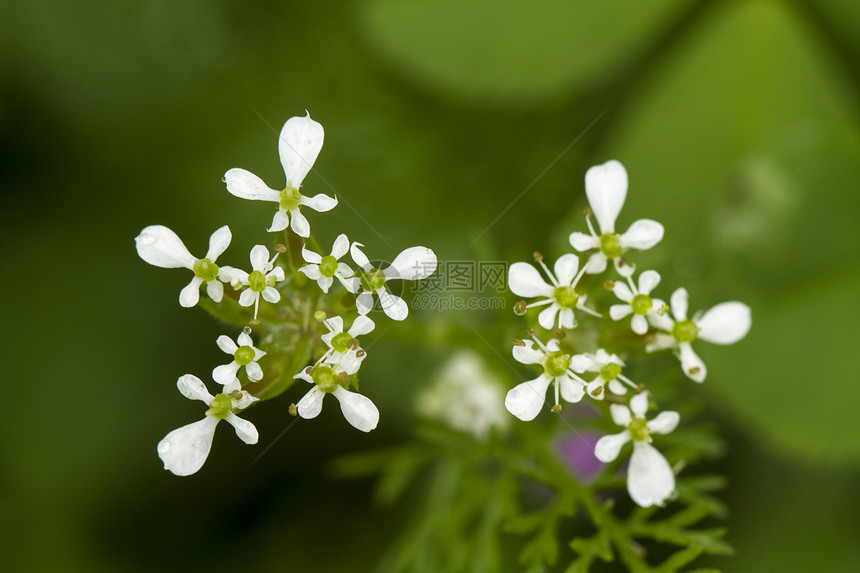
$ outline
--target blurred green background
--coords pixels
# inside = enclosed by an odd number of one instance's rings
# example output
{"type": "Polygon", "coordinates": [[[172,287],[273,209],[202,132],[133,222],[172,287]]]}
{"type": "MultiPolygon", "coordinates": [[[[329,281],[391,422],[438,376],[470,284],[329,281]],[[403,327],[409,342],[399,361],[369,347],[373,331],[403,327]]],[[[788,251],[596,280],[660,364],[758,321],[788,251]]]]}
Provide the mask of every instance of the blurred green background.
{"type": "Polygon", "coordinates": [[[285,408],[302,393],[264,404],[249,415],[262,434],[260,446],[248,448],[220,427],[211,457],[200,474],[181,480],[162,470],[154,446],[165,433],[201,415],[174,387],[179,374],[207,375],[223,356],[214,343],[222,328],[199,309],[182,310],[176,301],[186,275],[145,265],[134,252],[133,239],[144,225],[170,226],[199,254],[214,228],[229,223],[235,239],[224,261],[244,267],[249,247],[266,240],[271,206],[244,202],[227,194],[220,177],[230,167],[244,167],[276,186],[282,183],[275,133],[287,118],[307,111],[327,129],[324,147],[305,192],[336,192],[342,202],[330,215],[309,214],[313,231],[325,245],[342,231],[384,259],[415,243],[432,247],[442,259],[526,260],[535,248],[554,258],[568,250],[566,235],[582,226],[583,176],[588,166],[616,157],[626,165],[632,185],[620,226],[640,217],[656,218],[667,227],[664,243],[640,260],[663,273],[662,295],[687,285],[693,307],[739,298],[753,306],[753,331],[735,348],[702,348],[711,374],[701,390],[730,447],[718,470],[728,474],[729,536],[738,556],[710,562],[729,571],[856,571],[860,560],[860,393],[858,339],[860,280],[860,5],[855,0],[733,1],[444,1],[262,2],[179,0],[70,2],[7,0],[0,5],[0,183],[3,201],[2,251],[3,359],[7,369],[0,429],[0,546],[9,571],[293,570],[371,571],[405,519],[404,511],[375,507],[369,482],[331,480],[326,462],[339,454],[400,442],[410,436],[412,398],[442,359],[463,343],[486,353],[481,341],[453,334],[471,324],[493,337],[494,314],[414,312],[403,331],[427,340],[423,347],[404,343],[396,328],[381,336],[362,372],[362,384],[383,412],[381,427],[368,437],[350,429],[330,403],[319,420],[297,424],[255,464],[254,459],[290,421],[285,408]],[[528,192],[487,228],[527,187],[528,192]]]}

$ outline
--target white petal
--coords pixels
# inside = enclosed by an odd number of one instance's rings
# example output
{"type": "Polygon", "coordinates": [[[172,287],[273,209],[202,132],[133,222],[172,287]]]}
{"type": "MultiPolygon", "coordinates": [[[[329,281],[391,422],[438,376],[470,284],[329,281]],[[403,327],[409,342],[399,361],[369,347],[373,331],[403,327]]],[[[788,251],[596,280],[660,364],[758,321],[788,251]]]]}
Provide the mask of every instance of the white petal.
{"type": "Polygon", "coordinates": [[[613,232],[616,219],[625,201],[628,185],[628,179],[626,171],[622,164],[615,160],[610,160],[604,164],[592,167],[587,171],[585,178],[586,193],[592,210],[598,222],[602,233],[613,232]]]}
{"type": "Polygon", "coordinates": [[[401,298],[388,292],[383,287],[376,291],[379,298],[381,307],[387,316],[396,321],[401,321],[408,317],[408,306],[405,301],[401,298]]]}
{"type": "Polygon", "coordinates": [[[317,281],[319,286],[324,293],[328,293],[329,289],[334,281],[333,277],[320,276],[317,281]]]}
{"type": "Polygon", "coordinates": [[[681,343],[679,346],[680,359],[682,368],[686,375],[695,382],[703,382],[707,374],[707,370],[704,363],[693,350],[690,343],[681,343]]]}
{"type": "Polygon", "coordinates": [[[305,419],[311,419],[316,417],[320,414],[322,406],[322,401],[325,395],[315,384],[302,398],[297,405],[298,415],[305,419]]]}
{"type": "Polygon", "coordinates": [[[314,280],[318,280],[322,275],[319,269],[319,265],[313,264],[311,265],[306,265],[298,269],[299,271],[306,275],[309,279],[314,280]]]}
{"type": "Polygon", "coordinates": [[[192,269],[196,259],[189,252],[179,237],[170,229],[161,225],[153,225],[144,228],[135,239],[136,248],[139,255],[143,260],[152,265],[164,268],[178,268],[182,267],[192,269]]]}
{"type": "Polygon", "coordinates": [[[620,426],[625,426],[629,425],[632,419],[631,411],[627,406],[616,404],[610,404],[610,414],[614,423],[620,426]]]}
{"type": "Polygon", "coordinates": [[[673,431],[678,425],[680,418],[679,414],[674,411],[664,411],[646,424],[652,433],[661,434],[667,434],[673,431]]]}
{"type": "Polygon", "coordinates": [[[612,319],[616,321],[621,319],[627,316],[632,313],[632,308],[630,304],[617,304],[611,306],[609,310],[609,314],[612,319]]]}
{"type": "Polygon", "coordinates": [[[571,285],[579,268],[579,260],[577,256],[573,254],[565,254],[557,259],[554,265],[554,273],[560,285],[571,285]]]}
{"type": "Polygon", "coordinates": [[[648,392],[641,392],[630,399],[629,407],[634,416],[638,418],[645,418],[648,408],[648,392]]]}
{"type": "Polygon", "coordinates": [[[223,284],[217,280],[213,280],[206,283],[207,293],[210,299],[217,303],[221,301],[223,297],[223,284]]]}
{"type": "Polygon", "coordinates": [[[282,231],[289,226],[290,219],[288,213],[284,209],[280,208],[275,214],[271,226],[266,230],[269,232],[277,232],[282,231]]]}
{"type": "Polygon", "coordinates": [[[599,239],[591,235],[578,232],[573,232],[569,238],[569,242],[574,249],[581,252],[599,247],[599,239]]]}
{"type": "Polygon", "coordinates": [[[251,307],[258,298],[258,294],[250,289],[245,289],[240,295],[238,301],[239,305],[245,307],[251,307]]]}
{"type": "Polygon", "coordinates": [[[334,317],[327,318],[325,322],[328,327],[330,328],[333,333],[339,333],[344,331],[344,325],[343,318],[339,316],[332,316],[334,317]]]}
{"type": "Polygon", "coordinates": [[[340,278],[345,279],[352,278],[355,273],[353,271],[349,265],[343,262],[339,262],[337,268],[335,272],[335,276],[340,275],[340,278]]]}
{"type": "Polygon", "coordinates": [[[561,328],[573,329],[576,325],[576,322],[573,309],[567,308],[559,310],[558,324],[561,328]]]}
{"type": "Polygon", "coordinates": [[[621,300],[628,303],[632,301],[634,294],[626,283],[621,281],[615,281],[613,288],[613,293],[621,300]]]}
{"type": "Polygon", "coordinates": [[[621,396],[627,394],[627,389],[619,380],[615,379],[608,382],[609,390],[615,394],[621,396]]]}
{"type": "Polygon", "coordinates": [[[374,322],[369,318],[365,316],[358,316],[353,322],[347,333],[356,338],[357,337],[367,334],[373,331],[375,327],[374,322]]]}
{"type": "Polygon", "coordinates": [[[268,272],[269,250],[263,245],[255,245],[250,252],[250,261],[253,269],[260,272],[264,273],[268,272]]]}
{"type": "Polygon", "coordinates": [[[236,435],[245,443],[250,445],[257,444],[259,436],[255,427],[252,423],[237,416],[231,412],[226,418],[226,421],[234,427],[236,435]]]}
{"type": "Polygon", "coordinates": [[[586,271],[587,274],[599,274],[605,271],[607,264],[607,258],[600,250],[590,256],[587,263],[588,267],[586,271]]]}
{"type": "Polygon", "coordinates": [[[315,385],[311,376],[307,373],[306,369],[303,369],[296,374],[294,375],[294,379],[301,379],[311,384],[315,385]]]}
{"type": "Polygon", "coordinates": [[[360,243],[354,242],[351,247],[350,252],[352,258],[355,263],[364,270],[366,271],[372,268],[369,261],[367,257],[360,248],[360,247],[364,246],[360,243]]]}
{"type": "Polygon", "coordinates": [[[292,117],[284,124],[279,137],[279,154],[288,184],[298,189],[313,165],[321,149],[324,139],[324,131],[322,125],[311,119],[309,114],[305,117],[292,117]]]}
{"type": "Polygon", "coordinates": [[[528,298],[540,296],[551,297],[553,293],[553,287],[546,283],[538,271],[533,265],[522,262],[518,262],[510,265],[508,276],[508,284],[511,291],[516,295],[528,298]]]}
{"type": "Polygon", "coordinates": [[[269,272],[266,276],[267,279],[275,278],[275,282],[280,282],[285,280],[285,272],[282,266],[275,266],[273,270],[269,272]]]}
{"type": "Polygon", "coordinates": [[[338,386],[333,393],[340,403],[342,412],[346,420],[354,427],[364,432],[369,432],[377,427],[379,419],[379,411],[370,399],[362,395],[345,390],[342,386],[338,386]]]}
{"type": "Polygon", "coordinates": [[[345,234],[340,234],[335,240],[332,247],[331,255],[336,259],[340,259],[349,250],[350,244],[349,240],[345,234]]]}
{"type": "Polygon", "coordinates": [[[225,335],[221,335],[217,338],[216,343],[217,345],[223,352],[232,356],[236,351],[238,347],[234,341],[229,337],[225,335]]]}
{"type": "Polygon", "coordinates": [[[622,249],[633,248],[643,250],[651,248],[662,240],[664,233],[664,227],[659,223],[649,219],[642,219],[634,222],[620,238],[620,245],[622,249]]]}
{"type": "Polygon", "coordinates": [[[541,326],[547,330],[551,330],[555,328],[555,319],[561,309],[561,306],[554,302],[552,304],[540,312],[538,317],[538,321],[541,326]]]}
{"type": "Polygon", "coordinates": [[[213,380],[223,386],[231,385],[236,379],[236,375],[240,367],[234,360],[230,363],[225,365],[220,365],[213,369],[212,376],[213,380]]]}
{"type": "Polygon", "coordinates": [[[229,227],[226,225],[218,229],[210,236],[209,247],[206,257],[213,262],[223,253],[230,244],[232,236],[229,227]]]}
{"type": "Polygon", "coordinates": [[[250,381],[257,382],[263,378],[263,372],[261,367],[256,361],[252,361],[245,366],[246,373],[250,381]]]}
{"type": "Polygon", "coordinates": [[[637,314],[633,316],[631,323],[631,327],[634,333],[641,335],[647,333],[649,326],[646,317],[642,315],[637,314]]]}
{"type": "Polygon", "coordinates": [[[270,188],[257,176],[243,169],[237,168],[233,168],[226,172],[224,179],[228,191],[235,196],[252,200],[257,200],[275,202],[279,202],[280,198],[279,192],[270,188]]]}
{"type": "Polygon", "coordinates": [[[584,395],[585,387],[584,383],[565,374],[557,379],[561,383],[560,390],[561,396],[566,402],[575,403],[580,401],[584,395]]]}
{"type": "Polygon", "coordinates": [[[302,246],[302,257],[306,262],[318,265],[322,261],[322,256],[316,252],[309,250],[306,246],[302,246]]]}
{"type": "Polygon", "coordinates": [[[751,326],[751,315],[749,306],[739,302],[725,302],[717,305],[708,310],[696,323],[699,328],[698,338],[717,344],[732,344],[743,338],[748,332],[751,326]]]}
{"type": "Polygon", "coordinates": [[[658,285],[661,279],[659,273],[653,270],[646,270],[641,273],[638,280],[638,286],[640,294],[650,295],[651,291],[658,285]]]}
{"type": "Polygon", "coordinates": [[[594,362],[594,361],[588,354],[579,354],[571,356],[571,368],[574,372],[581,373],[588,371],[596,371],[600,369],[594,362]]]}
{"type": "Polygon", "coordinates": [[[300,205],[306,206],[318,212],[326,212],[334,208],[338,203],[337,199],[324,194],[318,194],[313,197],[301,196],[299,202],[300,205]]]}
{"type": "Polygon", "coordinates": [[[656,328],[670,333],[673,329],[675,322],[670,316],[668,312],[661,315],[658,311],[665,305],[665,302],[659,299],[652,299],[652,309],[647,316],[648,321],[656,328]]]}
{"type": "Polygon", "coordinates": [[[306,217],[302,214],[298,208],[291,210],[290,212],[291,222],[291,228],[298,236],[306,238],[310,236],[310,226],[306,217]]]}
{"type": "Polygon", "coordinates": [[[601,437],[595,445],[595,455],[597,459],[604,463],[609,463],[615,460],[619,455],[621,447],[630,440],[629,432],[625,431],[620,433],[601,437]]]}
{"type": "MultiPolygon", "coordinates": [[[[646,352],[650,353],[661,350],[677,347],[677,342],[672,335],[661,333],[656,333],[652,342],[646,344],[646,352]]],[[[649,319],[653,317],[649,314],[649,319]]]]}
{"type": "Polygon", "coordinates": [[[508,392],[505,399],[505,406],[509,412],[521,420],[525,421],[529,421],[534,419],[540,411],[544,404],[546,391],[551,381],[549,377],[542,375],[535,379],[519,384],[508,392]]]}
{"type": "Polygon", "coordinates": [[[267,286],[262,292],[262,298],[266,301],[270,303],[275,303],[279,302],[281,297],[279,292],[275,287],[267,286]]]}
{"type": "Polygon", "coordinates": [[[157,452],[164,464],[164,468],[178,476],[186,476],[196,473],[204,464],[209,454],[215,429],[219,420],[205,415],[202,420],[186,425],[170,432],[158,443],[157,452]]]}
{"type": "MultiPolygon", "coordinates": [[[[240,398],[236,399],[231,397],[233,408],[236,409],[242,410],[248,407],[250,404],[259,400],[258,398],[243,390],[240,390],[240,398]]],[[[225,389],[225,393],[227,393],[226,388],[225,389]]]]}
{"type": "Polygon", "coordinates": [[[208,391],[202,381],[194,375],[187,374],[180,377],[177,381],[177,387],[182,395],[189,399],[202,401],[207,405],[212,401],[213,397],[208,391]]]}
{"type": "Polygon", "coordinates": [[[604,382],[599,377],[586,384],[586,391],[591,398],[596,399],[603,399],[605,395],[604,388],[604,382]]]}
{"type": "Polygon", "coordinates": [[[368,313],[372,310],[373,306],[373,297],[371,292],[367,291],[360,293],[356,298],[356,305],[358,313],[364,315],[368,313]]]}
{"type": "Polygon", "coordinates": [[[646,442],[635,442],[628,472],[628,492],[635,503],[642,507],[648,507],[654,505],[662,506],[665,501],[673,492],[675,488],[674,475],[668,463],[660,452],[646,442]]]}
{"type": "Polygon", "coordinates": [[[519,362],[523,364],[541,364],[544,358],[544,353],[539,349],[534,347],[534,343],[529,340],[523,342],[527,345],[523,346],[514,345],[512,351],[513,357],[519,362]]]}
{"type": "Polygon", "coordinates": [[[688,294],[685,288],[682,287],[675,290],[672,294],[670,300],[670,304],[672,312],[676,321],[683,321],[687,320],[688,306],[688,294]]]}
{"type": "Polygon", "coordinates": [[[204,280],[196,276],[195,276],[187,286],[180,291],[179,300],[181,306],[188,308],[195,306],[199,300],[199,288],[203,281],[204,280]]]}
{"type": "Polygon", "coordinates": [[[386,280],[394,279],[415,280],[420,280],[428,277],[435,272],[437,265],[437,259],[435,254],[431,249],[420,246],[416,246],[404,250],[396,257],[389,267],[384,270],[386,280]]]}
{"type": "Polygon", "coordinates": [[[340,281],[348,292],[353,293],[357,292],[360,286],[360,279],[356,277],[348,278],[343,278],[343,276],[337,273],[336,276],[340,281]]]}
{"type": "Polygon", "coordinates": [[[219,267],[219,272],[218,279],[224,282],[231,284],[237,283],[242,284],[248,284],[248,272],[227,265],[219,267]]]}
{"type": "Polygon", "coordinates": [[[636,265],[631,263],[627,261],[622,258],[618,257],[613,259],[613,264],[620,276],[624,278],[632,277],[636,269],[636,265]]]}

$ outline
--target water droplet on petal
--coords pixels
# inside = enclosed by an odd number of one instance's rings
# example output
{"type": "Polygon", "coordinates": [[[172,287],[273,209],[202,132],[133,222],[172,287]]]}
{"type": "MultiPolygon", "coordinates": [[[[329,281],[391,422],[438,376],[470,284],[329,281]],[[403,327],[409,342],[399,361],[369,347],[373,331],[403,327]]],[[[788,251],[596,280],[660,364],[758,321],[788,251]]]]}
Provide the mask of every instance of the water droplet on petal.
{"type": "Polygon", "coordinates": [[[251,332],[252,334],[252,330],[249,326],[245,326],[243,329],[243,333],[250,336],[251,332]]]}
{"type": "Polygon", "coordinates": [[[166,441],[163,441],[158,444],[157,450],[160,455],[166,454],[170,449],[170,443],[166,441]]]}

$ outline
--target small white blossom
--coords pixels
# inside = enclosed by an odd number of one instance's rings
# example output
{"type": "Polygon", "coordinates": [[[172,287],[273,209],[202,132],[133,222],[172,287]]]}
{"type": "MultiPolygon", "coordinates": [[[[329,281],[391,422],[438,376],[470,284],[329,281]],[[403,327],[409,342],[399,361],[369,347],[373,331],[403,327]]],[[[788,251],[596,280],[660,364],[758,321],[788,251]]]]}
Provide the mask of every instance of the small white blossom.
{"type": "Polygon", "coordinates": [[[593,354],[579,354],[572,357],[572,367],[577,373],[588,372],[596,372],[597,376],[591,381],[587,383],[586,392],[595,399],[603,399],[605,394],[606,385],[612,393],[620,396],[627,393],[624,383],[635,389],[636,385],[621,373],[625,365],[623,361],[615,354],[611,354],[601,348],[593,354]]]}
{"type": "Polygon", "coordinates": [[[142,259],[152,265],[164,268],[186,268],[194,272],[194,278],[180,293],[179,300],[182,307],[194,307],[199,299],[199,286],[205,282],[208,296],[215,302],[220,302],[223,295],[223,284],[219,281],[226,281],[221,269],[215,264],[217,257],[221,255],[229,245],[232,237],[228,226],[224,226],[216,230],[210,237],[208,252],[204,258],[198,259],[192,256],[179,237],[170,229],[160,224],[145,227],[135,239],[137,252],[142,259]]]}
{"type": "Polygon", "coordinates": [[[625,274],[632,272],[631,267],[624,271],[619,264],[621,255],[629,248],[644,250],[651,248],[662,239],[664,232],[663,226],[658,222],[648,219],[637,220],[622,234],[616,233],[615,223],[626,198],[628,183],[627,172],[621,163],[615,160],[611,160],[603,164],[591,167],[587,172],[585,178],[586,195],[599,227],[600,235],[595,231],[589,216],[586,220],[591,234],[575,232],[570,235],[570,243],[576,251],[582,252],[598,248],[596,253],[592,254],[586,266],[589,274],[602,273],[606,268],[608,259],[612,259],[620,273],[625,274]]]}
{"type": "Polygon", "coordinates": [[[647,316],[652,325],[665,332],[657,333],[653,341],[646,345],[646,351],[651,352],[668,348],[676,349],[684,372],[691,379],[697,382],[704,382],[707,372],[705,365],[693,349],[691,343],[698,339],[722,345],[732,344],[743,338],[748,332],[751,326],[751,312],[747,305],[736,301],[721,303],[688,319],[688,294],[685,288],[679,288],[671,294],[670,302],[673,318],[667,315],[653,314],[647,316]]]}
{"type": "Polygon", "coordinates": [[[578,324],[573,313],[576,308],[599,318],[600,314],[584,306],[587,296],[576,291],[575,288],[585,271],[585,266],[580,271],[578,256],[571,254],[567,254],[558,258],[554,266],[555,274],[550,271],[540,256],[536,256],[537,261],[548,277],[551,284],[547,283],[533,265],[521,262],[515,263],[509,267],[508,283],[510,290],[517,295],[528,298],[541,297],[538,301],[528,304],[525,308],[550,305],[538,315],[538,322],[544,328],[550,330],[555,328],[556,322],[560,328],[574,328],[578,324]]]}
{"type": "Polygon", "coordinates": [[[277,303],[280,299],[280,292],[273,286],[278,282],[283,281],[285,277],[283,268],[273,265],[278,253],[270,261],[268,249],[262,245],[257,245],[250,251],[250,260],[252,267],[252,272],[248,273],[240,269],[226,266],[222,268],[223,276],[236,288],[242,286],[249,287],[240,294],[238,302],[241,306],[246,307],[254,306],[254,319],[257,317],[260,296],[269,303],[277,303]]]}
{"type": "Polygon", "coordinates": [[[216,342],[220,349],[233,357],[233,361],[229,364],[217,366],[213,371],[212,376],[215,381],[223,386],[225,393],[241,389],[241,384],[236,375],[240,368],[244,366],[248,379],[253,382],[260,381],[263,377],[263,371],[257,361],[267,353],[256,348],[250,335],[246,331],[238,335],[238,344],[225,335],[219,336],[216,342]]]}
{"type": "Polygon", "coordinates": [[[222,393],[213,397],[199,378],[189,374],[178,378],[177,385],[179,391],[188,399],[202,401],[209,407],[202,420],[184,426],[170,432],[158,443],[157,452],[164,464],[164,468],[179,476],[186,476],[196,473],[203,465],[209,454],[216,426],[223,419],[233,426],[238,437],[247,444],[256,444],[258,440],[258,432],[253,424],[237,416],[233,411],[244,409],[258,399],[243,391],[235,390],[227,394],[222,393]]]}
{"type": "Polygon", "coordinates": [[[555,395],[555,405],[559,406],[559,395],[567,402],[575,403],[581,401],[587,384],[571,369],[571,356],[561,351],[558,340],[552,339],[545,346],[535,338],[534,341],[518,341],[513,347],[513,357],[522,364],[538,364],[543,368],[543,372],[536,379],[519,384],[508,392],[505,399],[505,406],[509,412],[521,420],[526,421],[533,420],[543,407],[547,390],[550,384],[554,383],[555,395]]]}
{"type": "Polygon", "coordinates": [[[595,455],[601,462],[610,463],[618,457],[621,447],[629,441],[633,440],[633,451],[628,469],[627,486],[630,496],[637,505],[644,507],[655,505],[662,506],[675,489],[675,481],[673,471],[662,454],[651,445],[651,434],[666,434],[674,430],[679,422],[679,413],[672,411],[664,411],[649,422],[644,418],[648,408],[648,394],[644,392],[633,397],[630,401],[630,407],[614,404],[610,405],[610,413],[615,424],[626,428],[623,432],[602,437],[595,445],[595,455]]]}
{"type": "MultiPolygon", "coordinates": [[[[338,316],[328,318],[323,321],[329,332],[320,337],[328,349],[317,362],[328,360],[331,355],[346,355],[349,351],[358,349],[357,337],[371,332],[375,329],[375,324],[369,317],[360,314],[353,322],[349,329],[345,333],[343,319],[338,316]]],[[[336,362],[340,360],[339,356],[335,356],[330,360],[336,362]]]]}
{"type": "Polygon", "coordinates": [[[659,284],[661,276],[655,271],[647,270],[640,274],[637,287],[630,276],[626,276],[627,284],[621,281],[614,282],[613,293],[626,304],[611,305],[609,312],[610,316],[613,320],[620,320],[633,313],[631,321],[631,328],[636,334],[643,335],[648,331],[649,326],[647,317],[653,315],[659,315],[665,304],[661,299],[651,299],[650,293],[659,284]]]}
{"type": "Polygon", "coordinates": [[[337,199],[321,194],[311,197],[303,196],[299,190],[304,179],[312,167],[323,145],[324,131],[322,125],[311,119],[309,114],[305,117],[292,117],[284,124],[279,137],[279,155],[286,177],[286,187],[280,191],[269,188],[259,177],[243,169],[235,168],[228,170],[224,177],[228,191],[235,196],[248,199],[278,203],[279,207],[268,230],[272,232],[285,230],[288,226],[299,236],[307,238],[310,234],[310,224],[299,208],[303,205],[319,212],[329,211],[337,205],[337,199]]]}
{"type": "Polygon", "coordinates": [[[345,262],[339,262],[340,258],[348,252],[351,243],[345,234],[341,234],[336,239],[333,245],[331,255],[323,256],[303,246],[302,257],[308,264],[297,269],[309,278],[316,281],[322,290],[327,293],[336,277],[350,293],[355,293],[359,286],[359,278],[354,276],[353,270],[345,262]]]}
{"type": "Polygon", "coordinates": [[[357,393],[345,390],[349,383],[349,376],[357,372],[366,354],[362,349],[350,349],[344,354],[337,353],[293,376],[314,385],[297,404],[298,415],[305,419],[313,419],[321,413],[323,397],[328,394],[333,394],[338,401],[345,419],[354,427],[364,432],[369,432],[377,427],[379,416],[379,411],[370,399],[357,393]]]}
{"type": "Polygon", "coordinates": [[[373,267],[366,256],[361,250],[362,244],[353,242],[350,252],[353,260],[361,269],[359,275],[361,291],[356,298],[356,306],[359,313],[363,315],[368,313],[373,307],[373,293],[376,293],[383,311],[393,320],[402,321],[408,316],[408,306],[404,300],[398,296],[390,293],[385,287],[385,283],[392,279],[411,280],[420,280],[428,277],[435,272],[437,264],[436,254],[430,249],[422,246],[408,248],[401,252],[387,268],[381,269],[373,267]]]}

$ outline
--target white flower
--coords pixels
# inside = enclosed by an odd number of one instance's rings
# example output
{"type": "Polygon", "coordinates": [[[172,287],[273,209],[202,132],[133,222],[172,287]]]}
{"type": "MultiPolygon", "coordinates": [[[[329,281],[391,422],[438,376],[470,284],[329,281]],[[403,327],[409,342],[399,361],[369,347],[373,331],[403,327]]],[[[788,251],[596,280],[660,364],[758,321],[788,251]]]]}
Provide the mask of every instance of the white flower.
{"type": "Polygon", "coordinates": [[[253,341],[248,332],[242,332],[238,337],[238,345],[226,335],[218,336],[217,344],[220,349],[233,357],[233,361],[228,364],[219,366],[214,369],[212,375],[213,379],[224,387],[224,392],[228,393],[234,390],[241,390],[241,383],[236,376],[239,369],[244,366],[248,379],[253,382],[257,382],[263,378],[263,372],[257,361],[267,354],[253,345],[253,341]]]}
{"type": "MultiPolygon", "coordinates": [[[[317,362],[327,361],[332,354],[346,355],[351,350],[358,350],[358,344],[357,337],[371,332],[375,327],[374,322],[369,318],[363,315],[359,315],[353,322],[350,328],[345,332],[342,318],[338,316],[331,317],[324,320],[324,324],[329,332],[320,337],[325,344],[329,348],[317,362]]],[[[336,362],[340,360],[339,356],[334,356],[330,361],[336,362]]]]}
{"type": "Polygon", "coordinates": [[[547,267],[540,256],[536,255],[536,259],[548,277],[551,284],[547,284],[533,265],[521,262],[515,263],[509,268],[508,282],[510,290],[517,295],[529,298],[542,297],[541,299],[526,306],[526,308],[550,304],[549,307],[539,313],[538,322],[544,328],[550,330],[555,327],[557,316],[557,323],[560,328],[574,328],[577,324],[574,314],[574,307],[600,318],[600,314],[584,306],[587,296],[576,291],[575,287],[586,270],[584,266],[580,271],[578,256],[571,254],[567,254],[560,257],[554,265],[555,276],[547,267]]]}
{"type": "Polygon", "coordinates": [[[707,372],[705,365],[692,348],[691,343],[698,339],[722,345],[732,344],[743,338],[748,332],[751,326],[751,313],[748,305],[735,301],[718,304],[703,313],[698,313],[688,320],[688,294],[685,288],[678,288],[671,296],[670,301],[673,318],[667,315],[652,314],[647,317],[653,326],[666,332],[656,334],[653,342],[646,345],[647,352],[668,348],[677,349],[683,371],[688,377],[697,382],[704,382],[707,372]]]}
{"type": "Polygon", "coordinates": [[[235,415],[234,410],[242,410],[258,399],[243,391],[233,391],[228,394],[219,394],[213,397],[199,378],[189,374],[179,378],[177,382],[178,389],[186,398],[203,402],[209,407],[202,420],[184,426],[170,432],[158,443],[157,452],[164,464],[164,468],[179,476],[186,476],[197,472],[203,465],[209,454],[216,426],[221,420],[225,420],[233,426],[238,437],[247,444],[256,444],[258,440],[258,432],[253,424],[235,415]]]}
{"type": "Polygon", "coordinates": [[[629,441],[633,440],[633,451],[628,469],[627,486],[630,496],[637,505],[644,507],[655,505],[662,506],[675,489],[675,479],[671,468],[661,453],[651,445],[651,434],[667,434],[677,427],[679,420],[679,413],[672,411],[664,411],[649,422],[644,418],[648,408],[648,394],[644,392],[633,397],[630,401],[630,407],[614,404],[610,405],[610,413],[615,423],[626,428],[623,432],[602,437],[595,445],[595,456],[604,463],[608,463],[616,459],[620,452],[621,447],[629,441]]]}
{"type": "Polygon", "coordinates": [[[632,313],[631,328],[637,334],[642,335],[646,333],[649,327],[647,317],[651,315],[658,315],[665,304],[661,299],[651,299],[650,294],[659,283],[661,277],[656,271],[648,270],[640,274],[637,287],[630,276],[625,277],[630,286],[621,281],[615,281],[613,289],[614,294],[627,304],[621,304],[611,305],[609,313],[613,320],[620,320],[632,313]]]}
{"type": "Polygon", "coordinates": [[[336,238],[330,255],[324,256],[309,250],[303,245],[302,254],[303,258],[308,264],[297,269],[316,282],[326,294],[336,277],[350,293],[355,293],[359,285],[359,278],[355,277],[352,269],[345,263],[338,261],[342,256],[346,254],[350,246],[350,242],[345,234],[341,234],[336,238]]]}
{"type": "Polygon", "coordinates": [[[253,270],[250,274],[240,269],[226,266],[222,268],[223,275],[236,288],[243,286],[249,287],[241,293],[238,301],[241,306],[247,307],[254,306],[254,319],[257,317],[260,296],[269,303],[277,303],[280,299],[280,293],[274,286],[277,282],[285,280],[284,268],[274,266],[274,261],[278,256],[277,252],[270,261],[268,249],[262,245],[257,245],[250,251],[250,259],[253,270]]]}
{"type": "Polygon", "coordinates": [[[286,177],[286,187],[280,191],[272,190],[257,176],[243,169],[235,168],[229,170],[223,177],[229,192],[237,197],[278,203],[279,207],[268,230],[272,232],[283,230],[290,226],[297,235],[305,238],[310,236],[310,227],[308,221],[300,210],[300,206],[306,206],[319,212],[329,211],[337,205],[337,199],[321,194],[311,197],[304,196],[299,191],[301,184],[315,161],[323,145],[324,133],[322,126],[310,118],[309,114],[305,117],[292,117],[284,125],[279,136],[279,150],[280,158],[286,177]]]}
{"type": "Polygon", "coordinates": [[[533,420],[544,406],[546,392],[551,382],[555,386],[555,405],[559,406],[559,393],[565,401],[573,403],[578,402],[583,398],[586,383],[571,370],[571,356],[560,350],[558,340],[552,339],[545,345],[536,339],[533,341],[518,341],[513,348],[513,356],[519,362],[525,364],[540,364],[544,370],[536,379],[519,384],[508,392],[505,399],[505,406],[509,412],[521,420],[526,421],[533,420]]]}
{"type": "Polygon", "coordinates": [[[481,441],[485,440],[493,428],[504,430],[509,426],[510,419],[502,406],[503,400],[503,392],[500,380],[488,370],[480,355],[476,352],[463,350],[455,354],[447,361],[430,386],[420,394],[416,402],[416,411],[426,418],[442,421],[454,429],[468,433],[481,441]]]}
{"type": "Polygon", "coordinates": [[[164,268],[178,268],[183,267],[193,271],[194,277],[188,285],[180,291],[179,302],[184,307],[194,307],[199,299],[199,288],[202,283],[206,283],[208,296],[215,302],[220,302],[223,295],[223,284],[218,280],[226,280],[221,273],[221,269],[215,264],[216,259],[226,250],[231,240],[231,232],[227,225],[216,230],[210,237],[208,252],[204,258],[198,259],[192,256],[178,236],[169,228],[159,225],[145,227],[135,239],[137,252],[142,259],[152,265],[164,268]]]}
{"type": "Polygon", "coordinates": [[[360,249],[363,245],[354,241],[350,251],[353,260],[361,269],[359,275],[361,291],[356,298],[356,306],[359,314],[367,314],[373,307],[373,293],[376,293],[385,314],[394,320],[403,321],[408,315],[408,307],[405,301],[398,296],[391,294],[385,287],[386,282],[393,279],[412,280],[420,280],[428,277],[435,272],[437,264],[436,254],[430,249],[422,246],[408,248],[401,252],[387,268],[379,269],[372,266],[367,257],[360,249]]]}
{"type": "Polygon", "coordinates": [[[314,385],[297,404],[298,415],[306,419],[316,418],[321,411],[323,398],[328,394],[333,394],[338,401],[345,419],[354,427],[367,433],[376,428],[379,418],[379,411],[370,399],[357,393],[346,390],[350,375],[357,372],[365,355],[363,349],[348,350],[346,354],[334,354],[325,361],[304,370],[294,376],[314,385]]]}
{"type": "Polygon", "coordinates": [[[574,355],[571,360],[572,369],[578,373],[587,372],[594,372],[598,374],[593,380],[587,383],[586,392],[595,399],[604,399],[606,384],[613,394],[622,395],[627,393],[624,383],[635,389],[636,385],[621,373],[625,365],[623,361],[615,354],[610,354],[605,350],[601,348],[593,354],[584,354],[574,355]]]}
{"type": "Polygon", "coordinates": [[[585,178],[586,195],[599,227],[600,234],[596,233],[589,218],[587,218],[590,234],[575,232],[570,235],[570,242],[575,250],[582,252],[592,249],[599,249],[597,253],[592,254],[586,266],[589,274],[596,274],[605,271],[608,259],[612,259],[619,269],[619,257],[629,248],[643,250],[651,248],[662,239],[664,232],[663,226],[658,222],[648,219],[641,219],[634,222],[624,234],[618,234],[615,230],[615,223],[626,198],[628,183],[627,172],[620,162],[612,160],[600,165],[591,167],[587,172],[585,178]]]}

